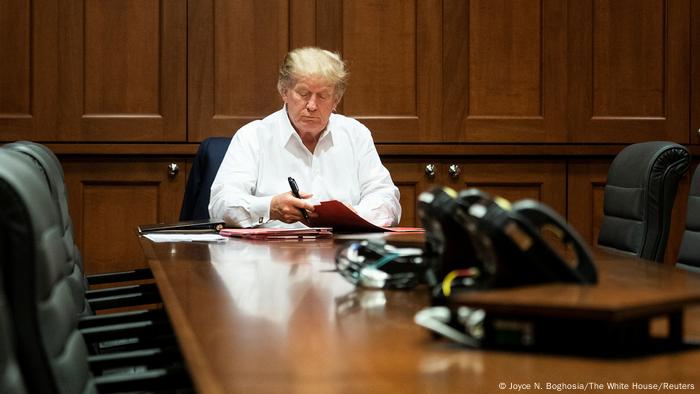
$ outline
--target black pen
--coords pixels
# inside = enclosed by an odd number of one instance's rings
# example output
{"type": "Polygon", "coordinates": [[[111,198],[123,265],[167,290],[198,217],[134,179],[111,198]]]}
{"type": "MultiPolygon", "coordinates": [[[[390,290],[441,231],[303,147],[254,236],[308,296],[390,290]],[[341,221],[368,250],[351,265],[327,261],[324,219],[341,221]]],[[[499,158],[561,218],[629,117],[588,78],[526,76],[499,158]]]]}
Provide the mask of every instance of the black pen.
{"type": "MultiPolygon", "coordinates": [[[[290,186],[293,195],[297,198],[301,199],[298,186],[296,182],[292,177],[288,177],[288,182],[290,186]]],[[[302,208],[300,208],[300,210],[303,216],[307,222],[309,222],[309,218],[308,214],[306,210],[302,208]]]]}

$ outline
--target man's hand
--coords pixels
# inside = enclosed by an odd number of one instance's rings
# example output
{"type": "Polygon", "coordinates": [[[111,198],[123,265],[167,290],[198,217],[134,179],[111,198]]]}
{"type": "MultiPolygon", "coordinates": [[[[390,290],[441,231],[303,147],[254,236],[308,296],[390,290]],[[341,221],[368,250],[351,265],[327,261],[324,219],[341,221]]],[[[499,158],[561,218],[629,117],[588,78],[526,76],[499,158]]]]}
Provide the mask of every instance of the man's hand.
{"type": "Polygon", "coordinates": [[[308,213],[309,217],[316,217],[313,206],[307,199],[313,196],[312,194],[300,192],[301,199],[294,197],[291,192],[286,192],[273,197],[270,204],[270,220],[278,220],[287,223],[293,223],[298,221],[305,222],[301,209],[305,209],[308,213]]]}

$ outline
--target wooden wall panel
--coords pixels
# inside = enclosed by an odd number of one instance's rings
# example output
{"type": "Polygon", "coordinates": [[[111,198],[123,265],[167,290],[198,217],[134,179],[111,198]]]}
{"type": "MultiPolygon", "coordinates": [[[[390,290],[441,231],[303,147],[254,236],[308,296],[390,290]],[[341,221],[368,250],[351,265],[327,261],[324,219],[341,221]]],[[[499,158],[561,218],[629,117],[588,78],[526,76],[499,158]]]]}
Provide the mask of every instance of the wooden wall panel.
{"type": "Polygon", "coordinates": [[[477,159],[466,161],[391,159],[385,161],[385,165],[392,175],[392,180],[400,188],[402,208],[406,216],[402,215],[402,224],[420,226],[419,219],[415,212],[415,204],[420,193],[439,184],[450,187],[458,192],[468,188],[477,188],[512,201],[528,198],[544,202],[565,217],[566,209],[566,164],[559,160],[550,161],[534,160],[493,160],[477,159]],[[448,167],[452,164],[458,164],[461,173],[455,177],[449,176],[448,167]],[[435,164],[435,177],[429,178],[425,172],[425,168],[428,163],[435,164]],[[409,224],[412,218],[415,224],[409,224]]]}
{"type": "Polygon", "coordinates": [[[282,101],[276,89],[278,67],[290,48],[290,9],[288,0],[242,1],[210,1],[189,2],[189,85],[189,117],[188,140],[198,142],[211,135],[231,135],[244,124],[263,117],[281,108],[282,101]]]}
{"type": "Polygon", "coordinates": [[[567,219],[589,245],[596,245],[600,227],[602,222],[604,190],[609,166],[612,160],[573,160],[568,166],[567,219]]]}
{"type": "Polygon", "coordinates": [[[683,143],[688,143],[688,80],[689,60],[688,53],[689,21],[687,0],[596,0],[589,2],[569,2],[569,50],[569,84],[571,116],[569,125],[571,142],[618,142],[627,143],[658,139],[668,139],[683,143]]]}
{"type": "Polygon", "coordinates": [[[89,181],[82,183],[82,192],[81,196],[83,215],[79,218],[82,224],[82,246],[81,251],[87,265],[86,270],[91,273],[109,272],[121,269],[131,269],[145,266],[134,230],[139,224],[150,223],[158,223],[158,183],[135,184],[131,183],[115,183],[111,181],[89,181]],[[105,235],[110,235],[106,238],[114,241],[121,238],[120,242],[101,242],[105,235]]]}
{"type": "Polygon", "coordinates": [[[88,0],[83,3],[71,2],[61,9],[60,19],[61,27],[61,113],[59,124],[63,140],[99,141],[184,141],[186,134],[186,28],[186,4],[184,0],[133,0],[114,2],[88,0]]]}
{"type": "Polygon", "coordinates": [[[26,139],[45,141],[60,139],[61,137],[56,128],[56,116],[58,109],[58,73],[56,48],[57,44],[57,0],[0,0],[0,77],[0,139],[7,141],[26,139]]]}
{"type": "Polygon", "coordinates": [[[4,38],[0,43],[0,55],[4,59],[0,64],[0,114],[7,116],[31,116],[31,48],[30,41],[32,34],[32,15],[29,1],[20,1],[2,0],[0,4],[0,37],[4,38]]]}
{"type": "Polygon", "coordinates": [[[400,201],[402,209],[402,213],[400,223],[401,226],[421,226],[420,219],[418,216],[416,208],[419,194],[435,185],[432,180],[425,177],[424,172],[425,163],[418,161],[394,160],[384,160],[384,164],[391,174],[394,184],[399,188],[400,194],[400,201]]]}
{"type": "MultiPolygon", "coordinates": [[[[62,161],[64,168],[69,201],[69,207],[75,230],[76,243],[82,251],[86,272],[91,273],[107,272],[147,266],[136,236],[136,228],[139,224],[152,223],[171,223],[177,221],[184,192],[186,176],[182,172],[175,176],[168,175],[167,167],[170,161],[159,160],[155,161],[95,160],[67,159],[62,161]]],[[[175,161],[181,168],[185,168],[185,161],[175,161]]]]}
{"type": "Polygon", "coordinates": [[[543,202],[564,217],[566,213],[566,163],[558,160],[544,161],[531,161],[502,159],[497,161],[491,160],[478,160],[457,163],[460,167],[460,176],[456,179],[451,179],[447,185],[458,191],[469,188],[477,188],[496,196],[500,196],[513,202],[522,199],[533,199],[543,202]]]}
{"type": "Polygon", "coordinates": [[[84,116],[93,116],[113,114],[128,114],[149,116],[156,116],[160,113],[159,80],[160,9],[158,1],[143,1],[105,2],[93,0],[85,2],[84,37],[85,64],[84,71],[85,90],[84,103],[84,116]]]}
{"type": "Polygon", "coordinates": [[[256,2],[239,0],[227,2],[200,1],[189,3],[189,141],[200,141],[208,136],[232,134],[244,124],[263,117],[280,108],[282,103],[276,90],[277,70],[286,53],[293,48],[305,45],[317,45],[340,53],[348,61],[351,75],[349,87],[338,111],[357,118],[372,130],[376,141],[425,141],[439,139],[440,91],[439,34],[440,10],[439,1],[391,1],[361,0],[351,1],[271,0],[256,2]]]}
{"type": "Polygon", "coordinates": [[[234,116],[253,117],[262,113],[268,113],[279,109],[279,95],[275,86],[278,66],[288,48],[289,34],[288,2],[226,2],[215,2],[214,15],[214,59],[213,76],[215,83],[214,92],[214,117],[234,116]],[[266,43],[262,50],[257,46],[266,43]],[[267,104],[260,109],[259,103],[267,104]],[[265,25],[265,29],[258,28],[265,25]]]}
{"type": "Polygon", "coordinates": [[[459,0],[445,0],[443,29],[444,97],[443,120],[445,141],[484,142],[553,142],[565,140],[566,24],[564,3],[559,1],[536,0],[496,1],[474,0],[466,2],[459,0]]]}
{"type": "Polygon", "coordinates": [[[338,112],[358,119],[371,129],[376,142],[391,141],[412,141],[433,140],[439,131],[438,115],[439,94],[429,82],[438,78],[440,65],[437,61],[439,37],[432,33],[439,25],[439,8],[436,1],[408,1],[348,0],[323,7],[324,14],[319,15],[319,27],[328,27],[320,22],[321,18],[339,21],[340,25],[334,27],[342,32],[331,36],[335,42],[319,37],[319,43],[339,50],[348,62],[350,73],[349,86],[338,112]],[[428,103],[432,98],[433,106],[428,103]]]}
{"type": "Polygon", "coordinates": [[[345,98],[343,108],[345,112],[359,118],[374,116],[412,117],[417,120],[417,60],[416,0],[399,2],[369,1],[345,1],[343,9],[343,52],[349,60],[352,71],[352,89],[356,94],[349,93],[345,98]]]}
{"type": "Polygon", "coordinates": [[[690,45],[691,61],[690,77],[691,99],[690,105],[691,111],[691,118],[689,142],[692,144],[700,144],[700,3],[694,0],[691,4],[691,41],[690,45]]]}
{"type": "Polygon", "coordinates": [[[405,142],[440,141],[441,128],[442,66],[440,53],[442,36],[440,0],[407,1],[347,0],[342,2],[342,34],[341,41],[342,54],[348,61],[351,74],[349,86],[341,112],[358,119],[371,129],[376,142],[400,141],[405,142]]]}
{"type": "Polygon", "coordinates": [[[400,203],[402,208],[402,212],[399,225],[401,226],[420,227],[420,219],[417,214],[416,208],[417,198],[416,196],[420,194],[416,183],[406,182],[397,182],[396,185],[399,189],[400,193],[400,203]]]}

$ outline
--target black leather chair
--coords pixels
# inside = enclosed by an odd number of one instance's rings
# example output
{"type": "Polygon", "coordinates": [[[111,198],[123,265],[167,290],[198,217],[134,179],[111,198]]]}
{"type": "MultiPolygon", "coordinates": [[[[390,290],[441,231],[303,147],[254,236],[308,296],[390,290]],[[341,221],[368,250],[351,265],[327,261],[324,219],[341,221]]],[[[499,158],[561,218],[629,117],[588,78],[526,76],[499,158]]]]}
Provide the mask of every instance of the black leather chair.
{"type": "Polygon", "coordinates": [[[0,267],[11,313],[14,332],[21,333],[16,339],[17,358],[29,392],[38,393],[87,393],[166,389],[190,386],[189,376],[181,366],[155,369],[149,368],[153,352],[113,355],[100,355],[93,366],[89,364],[86,345],[77,327],[78,312],[64,268],[68,252],[64,242],[59,214],[51,198],[41,172],[20,153],[0,148],[0,219],[0,267]],[[102,373],[98,366],[116,371],[112,374],[94,377],[92,370],[102,373]],[[134,372],[135,368],[129,368],[129,373],[117,372],[126,365],[139,366],[144,372],[134,372]],[[113,363],[106,363],[111,356],[113,363]]]}
{"type": "Polygon", "coordinates": [[[89,290],[90,284],[112,284],[144,279],[152,279],[152,274],[148,268],[122,272],[85,276],[81,254],[74,241],[74,231],[68,207],[67,193],[65,189],[63,169],[58,159],[53,152],[44,145],[28,141],[19,141],[14,143],[7,144],[2,147],[22,153],[39,166],[45,176],[52,198],[58,209],[63,232],[64,241],[69,251],[66,263],[66,270],[73,293],[82,315],[92,315],[92,309],[96,310],[156,303],[161,301],[155,284],[132,285],[94,290],[89,290]]]}
{"type": "MultiPolygon", "coordinates": [[[[74,242],[72,223],[68,210],[62,167],[54,154],[43,145],[27,141],[21,141],[3,146],[3,148],[22,153],[23,157],[40,171],[43,175],[59,216],[63,239],[67,250],[64,272],[67,277],[77,309],[80,313],[79,327],[91,353],[101,353],[148,348],[154,346],[166,346],[176,352],[178,351],[172,328],[166,314],[159,308],[142,309],[125,312],[93,314],[97,311],[118,307],[129,307],[150,305],[161,301],[156,285],[152,283],[113,287],[88,291],[82,269],[81,255],[74,242]]],[[[102,277],[113,276],[119,280],[132,280],[143,276],[133,275],[133,271],[110,274],[103,274],[102,277]]]]}
{"type": "Polygon", "coordinates": [[[231,141],[231,137],[211,137],[204,140],[199,147],[196,156],[193,161],[192,167],[189,173],[179,219],[183,221],[209,218],[208,206],[210,198],[210,192],[211,186],[231,141]]]}
{"type": "MultiPolygon", "coordinates": [[[[0,270],[0,393],[9,394],[23,394],[27,393],[24,378],[19,367],[16,356],[15,341],[15,334],[12,327],[11,315],[6,300],[2,276],[2,270],[0,270]]],[[[2,256],[3,242],[4,237],[0,232],[0,256],[2,256]]]]}
{"type": "Polygon", "coordinates": [[[683,235],[677,263],[677,266],[686,270],[700,273],[700,165],[695,170],[691,182],[687,208],[685,228],[683,235]]]}
{"type": "Polygon", "coordinates": [[[678,183],[689,167],[690,155],[686,148],[676,143],[663,141],[653,141],[630,145],[623,149],[616,157],[609,168],[604,197],[604,214],[598,241],[599,245],[610,247],[645,259],[661,262],[664,256],[671,219],[671,214],[678,183]]]}

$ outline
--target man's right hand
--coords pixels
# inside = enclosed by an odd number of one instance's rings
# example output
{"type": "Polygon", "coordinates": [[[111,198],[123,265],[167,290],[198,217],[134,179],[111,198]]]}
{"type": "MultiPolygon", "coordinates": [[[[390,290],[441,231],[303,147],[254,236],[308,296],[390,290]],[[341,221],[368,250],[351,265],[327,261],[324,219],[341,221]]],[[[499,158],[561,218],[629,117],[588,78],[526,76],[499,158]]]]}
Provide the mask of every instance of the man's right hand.
{"type": "Polygon", "coordinates": [[[301,199],[294,197],[291,192],[284,192],[273,197],[270,204],[270,220],[278,220],[287,223],[293,223],[298,221],[305,222],[301,209],[305,209],[308,213],[309,217],[315,217],[313,205],[307,200],[314,195],[308,193],[300,192],[301,199]]]}

